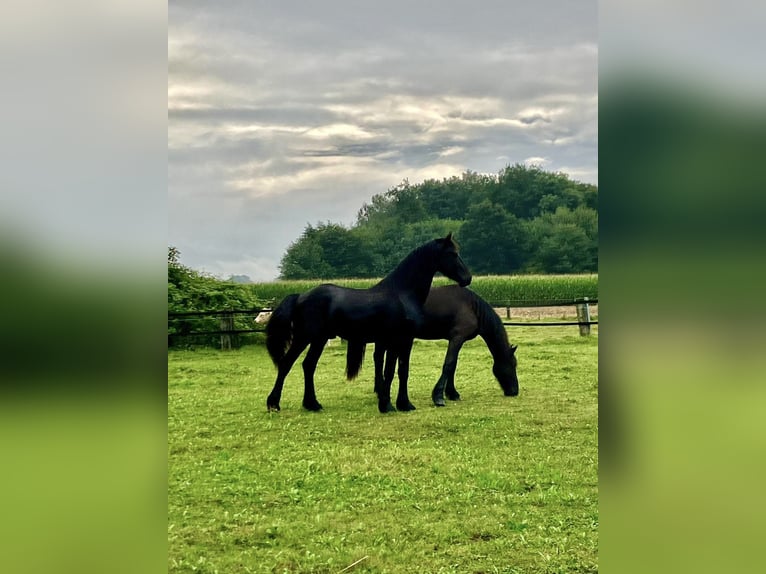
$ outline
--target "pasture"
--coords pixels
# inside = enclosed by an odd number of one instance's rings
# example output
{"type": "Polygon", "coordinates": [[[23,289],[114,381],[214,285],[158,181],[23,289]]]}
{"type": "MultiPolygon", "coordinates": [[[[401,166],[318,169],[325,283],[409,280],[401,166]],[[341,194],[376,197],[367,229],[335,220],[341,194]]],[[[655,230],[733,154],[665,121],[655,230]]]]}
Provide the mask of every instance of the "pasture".
{"type": "Polygon", "coordinates": [[[594,325],[591,337],[580,337],[576,327],[508,327],[509,339],[518,346],[519,397],[505,397],[492,374],[492,359],[482,339],[468,342],[461,351],[455,384],[463,399],[441,408],[432,407],[430,393],[441,371],[447,341],[416,341],[411,358],[410,397],[417,411],[380,414],[373,391],[372,345],[358,380],[344,381],[345,345],[337,339],[330,342],[321,358],[315,376],[317,395],[325,410],[318,413],[302,410],[303,374],[298,363],[286,380],[280,413],[267,413],[265,402],[276,374],[263,344],[225,352],[209,349],[168,351],[168,566],[170,572],[341,573],[457,572],[464,573],[569,573],[598,571],[598,456],[597,381],[598,328],[594,325]]]}

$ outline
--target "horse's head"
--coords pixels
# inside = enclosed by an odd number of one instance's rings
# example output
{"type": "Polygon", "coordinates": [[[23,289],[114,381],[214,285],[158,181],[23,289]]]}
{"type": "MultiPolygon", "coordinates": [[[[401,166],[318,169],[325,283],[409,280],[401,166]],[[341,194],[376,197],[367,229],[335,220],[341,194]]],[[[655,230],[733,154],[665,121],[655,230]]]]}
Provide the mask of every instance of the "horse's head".
{"type": "Polygon", "coordinates": [[[437,266],[437,270],[450,279],[454,280],[462,287],[468,286],[471,283],[472,275],[470,271],[463,261],[458,252],[458,247],[450,232],[446,237],[435,240],[438,247],[437,266]]]}
{"type": "Polygon", "coordinates": [[[517,396],[519,392],[518,382],[516,370],[517,364],[517,360],[515,354],[517,347],[516,345],[511,345],[504,360],[496,360],[492,370],[494,374],[501,386],[506,396],[517,396]]]}

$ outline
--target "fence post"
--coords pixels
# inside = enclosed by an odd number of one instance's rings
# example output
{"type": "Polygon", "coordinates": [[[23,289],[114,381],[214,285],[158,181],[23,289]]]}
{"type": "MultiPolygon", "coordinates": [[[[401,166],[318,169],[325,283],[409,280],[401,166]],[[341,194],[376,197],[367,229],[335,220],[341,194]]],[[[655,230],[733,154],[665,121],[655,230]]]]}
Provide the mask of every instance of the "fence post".
{"type": "Polygon", "coordinates": [[[582,336],[586,336],[590,335],[590,314],[588,302],[588,297],[584,297],[582,301],[576,303],[577,314],[580,334],[582,336]]]}
{"type": "Polygon", "coordinates": [[[507,308],[506,306],[506,318],[509,319],[511,318],[510,309],[509,305],[507,308]]]}
{"type": "MultiPolygon", "coordinates": [[[[223,331],[230,331],[234,329],[234,317],[232,313],[228,313],[221,316],[220,323],[220,329],[223,331]]],[[[221,350],[231,350],[232,346],[231,335],[229,334],[221,334],[221,350]]]]}

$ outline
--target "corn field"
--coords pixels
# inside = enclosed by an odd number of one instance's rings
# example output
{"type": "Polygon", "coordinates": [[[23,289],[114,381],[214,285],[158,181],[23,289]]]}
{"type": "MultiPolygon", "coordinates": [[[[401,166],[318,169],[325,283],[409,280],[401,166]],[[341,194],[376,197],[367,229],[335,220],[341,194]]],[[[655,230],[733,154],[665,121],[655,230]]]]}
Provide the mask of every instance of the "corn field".
{"type": "MultiPolygon", "coordinates": [[[[519,306],[567,302],[586,297],[593,300],[598,299],[598,274],[579,274],[571,275],[474,276],[470,289],[495,306],[519,306]]],[[[316,280],[296,280],[249,284],[259,300],[267,301],[273,306],[289,294],[305,292],[320,284],[328,282],[347,287],[362,289],[372,287],[380,279],[335,279],[330,281],[316,280]]],[[[451,284],[450,280],[444,277],[435,277],[433,286],[451,284]]]]}

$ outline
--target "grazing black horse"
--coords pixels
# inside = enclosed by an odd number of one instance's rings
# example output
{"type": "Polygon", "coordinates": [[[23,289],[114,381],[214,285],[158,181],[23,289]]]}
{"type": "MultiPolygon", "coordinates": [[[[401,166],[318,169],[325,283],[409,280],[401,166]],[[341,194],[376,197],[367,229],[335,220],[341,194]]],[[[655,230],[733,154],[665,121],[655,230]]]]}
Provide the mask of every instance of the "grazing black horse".
{"type": "MultiPolygon", "coordinates": [[[[422,309],[429,292],[434,274],[438,271],[463,286],[470,284],[472,275],[463,262],[450,233],[447,237],[433,240],[415,249],[386,277],[370,289],[351,289],[325,283],[305,293],[288,295],[273,312],[266,328],[267,349],[278,371],[274,387],[267,399],[267,409],[278,411],[285,378],[302,351],[311,345],[303,362],[304,378],[303,407],[316,412],[322,408],[315,395],[314,374],[317,363],[327,341],[335,336],[359,343],[363,352],[366,343],[375,342],[382,356],[386,353],[386,368],[378,390],[378,406],[381,413],[395,410],[390,400],[390,391],[396,360],[399,359],[399,387],[396,405],[399,410],[414,410],[407,391],[410,352],[416,331],[423,319],[422,309]]],[[[352,379],[359,371],[362,357],[348,356],[347,361],[347,376],[352,379]]]]}
{"type": "MultiPolygon", "coordinates": [[[[454,378],[459,352],[463,344],[479,335],[484,339],[494,360],[493,372],[506,396],[517,396],[519,391],[516,370],[517,362],[515,354],[517,347],[509,344],[507,334],[500,318],[491,306],[474,292],[454,285],[432,288],[424,305],[424,320],[416,331],[416,338],[433,340],[446,339],[449,343],[441,375],[432,392],[432,398],[435,406],[445,406],[444,395],[446,387],[447,399],[458,400],[460,396],[455,387],[454,378]]],[[[382,379],[383,367],[383,356],[382,349],[376,345],[374,356],[375,368],[375,391],[377,392],[382,379]]]]}

